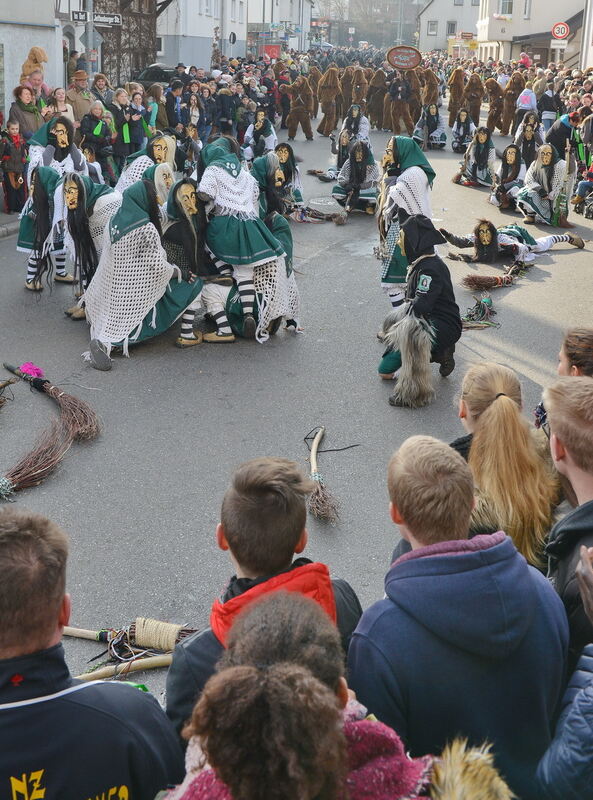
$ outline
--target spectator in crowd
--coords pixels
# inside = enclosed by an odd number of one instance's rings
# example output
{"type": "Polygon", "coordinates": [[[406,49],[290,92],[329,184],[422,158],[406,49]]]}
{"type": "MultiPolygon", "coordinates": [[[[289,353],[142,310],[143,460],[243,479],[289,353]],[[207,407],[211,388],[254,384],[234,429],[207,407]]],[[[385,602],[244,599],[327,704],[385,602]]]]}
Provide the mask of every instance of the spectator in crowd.
{"type": "Polygon", "coordinates": [[[459,453],[432,437],[416,436],[409,438],[392,457],[387,470],[391,518],[413,549],[393,563],[385,579],[386,596],[365,612],[353,636],[348,659],[350,683],[360,702],[401,736],[412,757],[438,752],[455,736],[468,737],[470,744],[491,740],[496,763],[512,790],[523,800],[539,800],[533,777],[538,762],[549,744],[552,724],[566,678],[567,621],[562,604],[543,575],[529,566],[503,531],[467,539],[474,498],[472,472],[459,453]]]}
{"type": "Polygon", "coordinates": [[[73,77],[78,68],[77,64],[79,56],[79,52],[75,50],[71,50],[69,58],[67,64],[67,78],[69,86],[73,84],[74,77],[73,77]]]}
{"type": "Polygon", "coordinates": [[[201,101],[198,94],[192,93],[187,97],[187,102],[181,110],[181,119],[184,126],[192,124],[198,129],[199,122],[201,115],[201,101]]]}
{"type": "MultiPolygon", "coordinates": [[[[449,757],[439,776],[433,775],[433,757],[409,759],[396,732],[366,715],[366,709],[349,697],[339,636],[330,619],[313,600],[281,591],[254,604],[240,616],[230,632],[227,649],[214,675],[208,682],[183,736],[191,737],[185,761],[190,764],[184,784],[164,796],[172,800],[200,800],[208,798],[254,800],[298,800],[343,798],[374,800],[409,800],[427,795],[433,777],[441,784],[454,780],[449,757]],[[200,772],[203,747],[210,766],[200,772]],[[260,712],[264,703],[269,713],[260,712]]],[[[503,781],[485,771],[475,750],[464,757],[480,776],[482,797],[510,798],[510,793],[490,794],[493,782],[500,789],[503,781]]],[[[460,782],[469,791],[465,779],[460,782]]]]}
{"type": "Polygon", "coordinates": [[[88,74],[83,70],[77,70],[73,76],[73,86],[66,94],[66,99],[71,105],[74,113],[75,123],[75,127],[78,128],[82,119],[89,111],[93,98],[88,88],[88,74]]]}
{"type": "MultiPolygon", "coordinates": [[[[539,780],[542,800],[593,800],[593,710],[593,645],[587,645],[572,676],[564,697],[554,739],[538,766],[537,776],[539,780]]],[[[589,622],[593,629],[593,550],[583,545],[580,549],[580,560],[576,567],[576,574],[583,606],[589,622]]]]}
{"type": "Polygon", "coordinates": [[[13,90],[14,101],[11,105],[9,111],[9,121],[13,120],[19,123],[19,128],[20,132],[26,140],[30,139],[33,134],[42,127],[45,122],[44,117],[34,101],[32,90],[28,86],[20,85],[13,90]]]}
{"type": "Polygon", "coordinates": [[[95,99],[99,100],[103,105],[106,108],[112,103],[114,92],[108,81],[106,76],[102,73],[95,73],[91,87],[91,93],[95,99]]]}
{"type": "Polygon", "coordinates": [[[575,133],[580,123],[581,119],[578,111],[572,111],[571,113],[563,115],[553,123],[546,133],[546,143],[552,145],[556,150],[560,158],[564,158],[567,143],[570,143],[571,149],[574,149],[575,143],[575,133]]]}
{"type": "Polygon", "coordinates": [[[176,649],[167,678],[167,713],[178,731],[189,717],[195,701],[215,669],[215,665],[224,650],[228,633],[237,615],[252,602],[266,594],[281,590],[294,591],[314,598],[336,622],[345,650],[362,612],[357,596],[348,583],[340,579],[331,580],[327,566],[301,557],[293,561],[294,555],[304,552],[308,537],[306,526],[306,498],[313,488],[312,482],[304,476],[295,463],[279,458],[260,458],[247,462],[238,468],[223,499],[220,522],[216,532],[217,545],[229,553],[236,571],[220,599],[216,599],[212,607],[209,628],[184,640],[176,649]]]}
{"type": "Polygon", "coordinates": [[[81,798],[106,796],[113,786],[118,787],[119,797],[153,798],[157,792],[183,776],[183,758],[175,733],[156,700],[150,695],[123,683],[74,682],[65,661],[61,639],[64,626],[69,624],[71,601],[65,590],[68,545],[66,536],[58,526],[40,515],[15,508],[0,511],[0,617],[2,621],[0,632],[0,785],[13,788],[13,797],[81,798]]]}
{"type": "Polygon", "coordinates": [[[130,125],[130,141],[133,153],[143,147],[147,140],[147,135],[145,129],[146,118],[150,116],[143,104],[143,96],[141,92],[136,92],[131,96],[130,109],[131,113],[129,125],[130,125]]]}
{"type": "Polygon", "coordinates": [[[179,62],[176,67],[175,79],[182,82],[183,87],[190,79],[190,75],[186,71],[186,66],[181,62],[179,62]]]}
{"type": "Polygon", "coordinates": [[[593,328],[583,328],[571,328],[565,335],[558,357],[558,374],[563,377],[587,376],[593,378],[593,328]]]}
{"type": "Polygon", "coordinates": [[[101,162],[108,154],[105,149],[111,147],[112,135],[110,129],[106,122],[103,120],[104,110],[103,104],[97,99],[91,104],[89,113],[82,118],[80,130],[84,146],[92,145],[95,154],[101,162]]]}
{"type": "Polygon", "coordinates": [[[149,106],[150,115],[148,123],[153,131],[157,130],[164,131],[168,126],[168,121],[164,93],[161,84],[153,84],[149,88],[147,93],[148,97],[147,101],[149,106]]]}
{"type": "Polygon", "coordinates": [[[165,107],[169,129],[182,131],[181,112],[181,97],[184,85],[182,81],[176,79],[171,82],[170,88],[166,91],[165,107]]]}
{"type": "Polygon", "coordinates": [[[42,70],[36,69],[29,74],[27,81],[31,88],[36,102],[41,109],[46,104],[51,92],[48,86],[44,82],[44,75],[42,70]]]}
{"type": "Polygon", "coordinates": [[[131,113],[128,94],[124,89],[118,88],[114,94],[114,99],[110,109],[113,116],[113,121],[115,129],[115,137],[113,141],[113,153],[117,168],[121,172],[124,166],[127,156],[133,152],[131,148],[130,139],[129,123],[131,118],[131,113]]]}
{"type": "Polygon", "coordinates": [[[0,175],[2,176],[4,193],[4,208],[7,214],[21,211],[25,203],[27,186],[25,177],[25,167],[28,149],[25,138],[19,133],[19,124],[17,120],[9,120],[7,130],[0,135],[0,175]]]}
{"type": "Polygon", "coordinates": [[[563,106],[560,98],[555,89],[555,83],[553,79],[549,79],[546,85],[546,89],[538,101],[538,110],[545,130],[548,131],[556,120],[559,114],[563,112],[563,106]]]}
{"type": "Polygon", "coordinates": [[[585,644],[593,642],[593,628],[584,610],[578,589],[578,583],[575,571],[580,557],[582,546],[593,547],[593,378],[574,375],[561,379],[544,392],[544,404],[547,414],[552,458],[557,469],[570,482],[579,505],[553,526],[546,552],[549,559],[548,576],[562,600],[567,613],[570,631],[569,664],[573,669],[585,644]]]}
{"type": "Polygon", "coordinates": [[[51,112],[51,117],[66,116],[74,125],[75,121],[72,105],[66,101],[66,92],[64,88],[58,87],[53,92],[48,99],[47,105],[51,112]]]}
{"type": "Polygon", "coordinates": [[[198,130],[200,138],[203,144],[206,144],[210,135],[216,115],[216,102],[212,95],[210,87],[203,84],[201,91],[202,114],[198,124],[198,130]]]}

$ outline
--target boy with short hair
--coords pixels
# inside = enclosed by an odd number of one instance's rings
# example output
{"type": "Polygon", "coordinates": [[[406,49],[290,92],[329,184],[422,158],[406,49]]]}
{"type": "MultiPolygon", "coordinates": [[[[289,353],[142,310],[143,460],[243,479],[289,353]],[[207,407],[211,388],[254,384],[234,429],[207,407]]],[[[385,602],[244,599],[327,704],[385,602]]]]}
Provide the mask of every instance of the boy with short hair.
{"type": "Polygon", "coordinates": [[[593,641],[593,625],[586,615],[579,592],[576,570],[582,546],[593,547],[593,379],[588,377],[566,377],[559,380],[545,391],[543,396],[550,436],[550,451],[557,471],[570,481],[579,505],[558,522],[551,530],[546,552],[548,559],[548,577],[564,603],[568,618],[570,635],[569,648],[569,667],[573,668],[584,646],[593,641]]]}
{"type": "Polygon", "coordinates": [[[3,174],[3,183],[6,213],[20,212],[26,200],[25,164],[27,159],[28,147],[24,138],[19,132],[19,121],[9,119],[6,131],[0,135],[0,175],[3,174]]]}
{"type": "Polygon", "coordinates": [[[413,757],[438,752],[456,736],[467,737],[471,745],[491,741],[496,763],[512,790],[523,800],[537,800],[533,776],[538,761],[549,744],[555,711],[565,682],[567,625],[563,607],[544,577],[519,555],[511,539],[502,532],[467,539],[474,500],[472,472],[462,457],[445,443],[423,435],[408,439],[393,456],[388,466],[389,514],[413,549],[393,562],[385,580],[385,597],[365,611],[351,641],[348,659],[350,685],[360,702],[401,736],[413,757]]]}
{"type": "Polygon", "coordinates": [[[167,714],[179,731],[190,715],[194,705],[205,684],[214,672],[216,663],[224,649],[227,634],[238,614],[253,601],[273,591],[293,591],[315,599],[337,624],[345,650],[362,612],[357,596],[348,583],[340,579],[331,579],[326,565],[301,557],[293,561],[294,555],[304,552],[308,538],[306,527],[306,498],[314,487],[313,482],[304,475],[296,463],[280,458],[259,458],[242,464],[233,476],[232,484],[225,494],[216,533],[217,547],[228,552],[236,571],[219,600],[214,600],[210,617],[210,627],[186,639],[176,648],[167,678],[167,714]]]}

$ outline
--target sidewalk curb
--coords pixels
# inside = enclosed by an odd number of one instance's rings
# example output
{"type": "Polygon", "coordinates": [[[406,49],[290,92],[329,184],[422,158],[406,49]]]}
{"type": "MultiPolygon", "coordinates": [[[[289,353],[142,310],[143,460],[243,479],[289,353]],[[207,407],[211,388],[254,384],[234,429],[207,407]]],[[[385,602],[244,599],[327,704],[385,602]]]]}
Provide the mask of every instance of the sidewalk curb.
{"type": "Polygon", "coordinates": [[[19,228],[19,221],[15,219],[15,221],[0,225],[0,239],[5,238],[14,234],[18,232],[19,228]]]}

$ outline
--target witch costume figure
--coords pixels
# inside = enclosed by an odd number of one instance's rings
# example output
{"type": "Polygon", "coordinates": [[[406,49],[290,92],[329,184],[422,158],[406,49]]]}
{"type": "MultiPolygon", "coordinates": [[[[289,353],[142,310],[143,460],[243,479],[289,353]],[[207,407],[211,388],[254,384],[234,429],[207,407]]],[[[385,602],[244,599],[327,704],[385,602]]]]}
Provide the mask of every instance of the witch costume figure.
{"type": "Polygon", "coordinates": [[[32,172],[38,166],[51,167],[61,176],[68,172],[78,172],[82,174],[89,174],[86,161],[82,153],[74,143],[74,128],[72,123],[67,117],[59,116],[44,124],[29,140],[29,159],[27,180],[30,186],[32,172]]]}
{"type": "Polygon", "coordinates": [[[344,164],[349,159],[350,138],[347,131],[341,131],[337,139],[333,133],[329,135],[331,142],[331,152],[334,157],[333,162],[325,171],[316,169],[308,170],[307,174],[314,175],[323,182],[331,182],[336,180],[344,164]]]}
{"type": "Polygon", "coordinates": [[[472,141],[476,131],[476,127],[467,110],[461,108],[457,114],[451,133],[452,139],[452,150],[456,153],[465,153],[472,141]]]}
{"type": "Polygon", "coordinates": [[[243,147],[243,156],[248,163],[255,158],[273,150],[278,142],[276,132],[268,117],[265,109],[257,108],[255,115],[255,122],[249,125],[244,134],[243,147]]]}
{"type": "Polygon", "coordinates": [[[170,166],[166,161],[162,163],[153,164],[145,170],[141,176],[143,180],[148,180],[152,181],[155,187],[157,200],[159,206],[161,218],[161,222],[164,224],[168,221],[167,206],[170,192],[174,184],[175,180],[173,172],[170,166]]]}
{"type": "Polygon", "coordinates": [[[453,177],[453,182],[466,186],[493,186],[495,170],[495,150],[489,129],[485,127],[479,127],[466,151],[464,160],[462,163],[460,172],[453,177]]]}
{"type": "Polygon", "coordinates": [[[169,262],[161,241],[161,221],[154,185],[150,180],[136,182],[124,192],[121,206],[110,221],[102,254],[95,274],[83,297],[90,326],[91,340],[89,357],[93,367],[100,370],[109,370],[112,366],[110,354],[113,347],[121,347],[124,355],[128,355],[129,344],[139,343],[166,331],[189,307],[198,308],[202,281],[190,274],[187,280],[182,280],[180,269],[169,262]]]}
{"type": "Polygon", "coordinates": [[[175,171],[176,141],[174,137],[158,133],[149,140],[145,148],[134,153],[127,160],[127,165],[121,174],[115,188],[121,193],[135,182],[142,179],[145,171],[154,164],[168,163],[172,171],[175,171]]]}
{"type": "Polygon", "coordinates": [[[430,191],[435,177],[435,172],[417,143],[413,139],[402,136],[393,136],[388,140],[383,161],[383,175],[379,190],[378,222],[380,243],[377,254],[382,263],[381,278],[381,286],[388,296],[393,309],[399,307],[404,301],[408,262],[399,245],[400,233],[398,211],[401,208],[409,214],[422,214],[427,217],[431,217],[430,191]]]}
{"type": "Polygon", "coordinates": [[[446,145],[446,139],[445,126],[436,104],[431,104],[423,108],[422,113],[415,126],[412,137],[423,150],[430,149],[443,149],[446,145]]]}
{"type": "Polygon", "coordinates": [[[19,233],[17,243],[17,251],[29,254],[25,287],[31,291],[39,292],[43,289],[42,278],[46,274],[48,281],[52,276],[57,283],[74,284],[75,278],[66,271],[66,251],[64,247],[64,238],[63,221],[54,226],[54,212],[55,196],[61,181],[60,175],[53,167],[37,166],[32,170],[29,186],[30,195],[20,215],[19,233]]]}
{"type": "Polygon", "coordinates": [[[472,263],[492,263],[501,257],[512,259],[513,264],[532,264],[535,260],[536,254],[546,252],[557,243],[568,243],[579,249],[584,249],[584,242],[581,237],[571,234],[546,236],[535,239],[526,229],[516,224],[510,224],[497,227],[488,219],[479,219],[471,235],[458,236],[440,227],[440,232],[449,244],[461,249],[473,248],[473,254],[459,253],[449,253],[449,259],[472,263]]]}
{"type": "Polygon", "coordinates": [[[507,146],[503,152],[501,164],[495,175],[495,182],[489,201],[503,210],[516,210],[516,197],[523,185],[526,173],[526,169],[521,157],[520,149],[514,143],[507,146]]]}
{"type": "Polygon", "coordinates": [[[380,177],[379,168],[368,146],[362,141],[355,141],[350,148],[350,154],[339,173],[336,186],[332,189],[332,196],[348,213],[355,209],[365,212],[370,215],[374,214],[377,201],[377,185],[380,177]]]}
{"type": "Polygon", "coordinates": [[[367,117],[363,114],[361,106],[358,104],[351,105],[345,118],[344,118],[342,127],[340,133],[347,132],[349,142],[358,141],[364,141],[370,150],[371,149],[370,134],[370,123],[367,117]]]}
{"type": "Polygon", "coordinates": [[[521,132],[515,140],[516,145],[520,148],[521,156],[527,171],[537,156],[537,152],[541,143],[538,142],[533,126],[526,124],[521,132]]]}
{"type": "Polygon", "coordinates": [[[218,268],[230,267],[238,288],[244,315],[244,336],[262,342],[268,338],[267,327],[274,317],[269,316],[274,312],[270,304],[277,278],[278,259],[285,255],[283,247],[259,217],[258,208],[260,190],[256,180],[240,163],[228,139],[221,137],[203,148],[201,159],[205,168],[198,187],[200,198],[213,203],[213,212],[207,227],[206,245],[218,268]],[[255,301],[254,271],[258,268],[258,279],[264,288],[259,299],[259,318],[256,325],[254,314],[255,301]]]}
{"type": "Polygon", "coordinates": [[[455,345],[463,332],[459,309],[456,303],[449,268],[435,252],[435,246],[445,239],[425,215],[409,215],[401,208],[398,213],[400,230],[400,247],[410,264],[406,293],[406,302],[387,317],[383,326],[383,340],[387,348],[379,365],[379,374],[383,379],[396,379],[394,391],[388,400],[392,406],[419,407],[429,404],[434,396],[430,367],[430,361],[440,364],[439,373],[446,378],[455,368],[454,354],[455,345]]]}
{"type": "MultiPolygon", "coordinates": [[[[65,223],[65,247],[74,264],[74,274],[81,293],[85,291],[94,275],[102,252],[103,237],[109,222],[123,202],[121,194],[105,184],[96,184],[87,176],[82,176],[76,173],[67,173],[62,181],[60,194],[56,193],[56,212],[54,216],[54,225],[57,218],[65,223]]],[[[85,319],[86,315],[83,307],[78,303],[64,311],[66,315],[75,320],[85,319]]]]}
{"type": "Polygon", "coordinates": [[[536,158],[527,171],[524,184],[517,197],[517,206],[524,214],[524,222],[530,224],[536,222],[563,227],[573,227],[567,220],[568,210],[568,199],[571,195],[569,183],[571,182],[567,163],[559,157],[557,151],[552,145],[545,144],[540,147],[536,158]]]}

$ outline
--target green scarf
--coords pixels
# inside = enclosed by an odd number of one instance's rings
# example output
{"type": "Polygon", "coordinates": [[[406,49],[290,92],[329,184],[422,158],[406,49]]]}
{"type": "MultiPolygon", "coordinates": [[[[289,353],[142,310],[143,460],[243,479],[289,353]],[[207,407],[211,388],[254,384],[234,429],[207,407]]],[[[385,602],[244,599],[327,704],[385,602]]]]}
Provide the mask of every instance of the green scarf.
{"type": "Polygon", "coordinates": [[[436,175],[435,170],[432,168],[425,155],[417,143],[412,138],[401,136],[395,136],[399,160],[399,168],[403,171],[413,166],[419,166],[426,174],[431,188],[436,175]]]}
{"type": "Polygon", "coordinates": [[[37,121],[41,121],[42,117],[40,111],[35,102],[28,104],[23,103],[18,97],[16,100],[17,105],[23,112],[35,114],[34,115],[37,121]]]}
{"type": "Polygon", "coordinates": [[[132,231],[138,228],[150,223],[148,211],[148,197],[144,183],[140,180],[133,184],[124,191],[122,204],[118,210],[111,219],[109,226],[110,242],[114,244],[132,231]]]}
{"type": "Polygon", "coordinates": [[[254,159],[252,165],[250,172],[251,174],[256,180],[260,188],[265,191],[267,184],[267,160],[266,156],[261,156],[254,159]]]}
{"type": "Polygon", "coordinates": [[[205,167],[213,166],[220,167],[233,177],[237,178],[241,170],[241,164],[237,156],[229,152],[230,144],[225,139],[226,145],[218,144],[222,141],[220,138],[204,147],[201,154],[202,160],[205,167]]]}
{"type": "Polygon", "coordinates": [[[49,143],[49,136],[52,128],[56,120],[51,120],[46,123],[33,135],[29,141],[29,146],[33,145],[38,146],[47,147],[49,143]]]}

